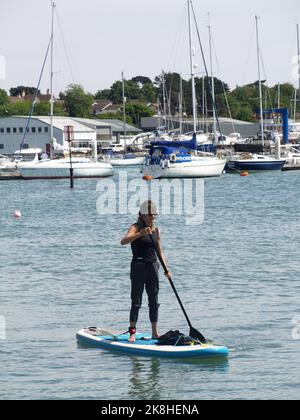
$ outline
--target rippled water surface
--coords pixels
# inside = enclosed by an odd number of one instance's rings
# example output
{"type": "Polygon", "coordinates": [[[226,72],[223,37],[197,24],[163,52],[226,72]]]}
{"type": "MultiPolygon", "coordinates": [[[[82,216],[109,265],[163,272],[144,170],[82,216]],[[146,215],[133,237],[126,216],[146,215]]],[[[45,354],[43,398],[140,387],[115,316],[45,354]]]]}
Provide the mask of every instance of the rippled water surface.
{"type": "MultiPolygon", "coordinates": [[[[194,326],[207,336],[232,349],[228,362],[193,363],[116,355],[100,350],[81,348],[76,343],[75,334],[82,326],[97,325],[122,333],[128,326],[130,284],[129,279],[130,248],[119,246],[120,238],[134,219],[131,215],[98,215],[95,204],[100,193],[96,191],[97,180],[77,181],[73,192],[68,187],[68,181],[0,182],[0,319],[6,322],[6,340],[0,338],[0,399],[207,399],[280,399],[285,398],[298,399],[300,395],[300,352],[299,329],[291,322],[300,319],[300,228],[300,172],[253,174],[247,178],[231,175],[205,181],[205,221],[200,226],[186,226],[182,216],[161,216],[159,220],[165,252],[174,275],[174,281],[194,326]],[[11,216],[15,209],[21,209],[23,216],[18,222],[11,216]]],[[[170,287],[165,279],[161,278],[160,303],[160,332],[176,328],[188,333],[186,322],[170,287]]],[[[140,314],[139,330],[149,331],[148,313],[146,299],[140,314]]],[[[130,171],[130,177],[139,176],[138,172],[130,171]]]]}

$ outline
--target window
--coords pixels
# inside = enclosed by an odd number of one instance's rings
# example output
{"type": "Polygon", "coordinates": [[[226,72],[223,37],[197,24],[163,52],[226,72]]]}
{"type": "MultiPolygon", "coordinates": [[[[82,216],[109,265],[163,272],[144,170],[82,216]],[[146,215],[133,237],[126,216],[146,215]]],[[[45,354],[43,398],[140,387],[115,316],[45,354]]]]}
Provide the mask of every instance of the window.
{"type": "Polygon", "coordinates": [[[13,128],[13,133],[17,133],[17,128],[13,128]]]}
{"type": "Polygon", "coordinates": [[[32,133],[35,133],[36,132],[36,128],[34,127],[31,128],[32,133]]]}
{"type": "Polygon", "coordinates": [[[29,133],[29,128],[28,129],[27,127],[26,132],[29,133]]]}
{"type": "Polygon", "coordinates": [[[23,127],[20,127],[19,129],[19,133],[23,133],[23,127]]]}
{"type": "Polygon", "coordinates": [[[5,132],[3,131],[5,131],[3,127],[1,127],[0,132],[3,133],[5,132]]]}
{"type": "Polygon", "coordinates": [[[41,133],[42,131],[42,127],[38,127],[38,132],[41,133]]]}
{"type": "Polygon", "coordinates": [[[6,131],[8,134],[11,133],[11,128],[7,128],[6,131]]]}
{"type": "Polygon", "coordinates": [[[44,127],[44,132],[47,133],[48,133],[49,129],[48,127],[44,127]]]}
{"type": "Polygon", "coordinates": [[[0,149],[4,149],[4,144],[0,144],[0,149]]]}

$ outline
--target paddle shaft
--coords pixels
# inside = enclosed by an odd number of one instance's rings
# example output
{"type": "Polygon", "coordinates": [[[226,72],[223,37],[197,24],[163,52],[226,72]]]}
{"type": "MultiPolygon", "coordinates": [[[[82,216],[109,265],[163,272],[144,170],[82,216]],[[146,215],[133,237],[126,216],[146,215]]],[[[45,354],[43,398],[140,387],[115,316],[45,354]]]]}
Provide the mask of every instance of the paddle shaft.
{"type": "MultiPolygon", "coordinates": [[[[175,286],[171,278],[169,278],[169,281],[177,299],[182,310],[190,328],[193,328],[189,318],[187,314],[180,298],[177,291],[175,286]]],[[[159,251],[152,234],[148,235],[151,239],[152,243],[154,247],[159,260],[166,274],[169,272],[163,259],[159,251]]]]}

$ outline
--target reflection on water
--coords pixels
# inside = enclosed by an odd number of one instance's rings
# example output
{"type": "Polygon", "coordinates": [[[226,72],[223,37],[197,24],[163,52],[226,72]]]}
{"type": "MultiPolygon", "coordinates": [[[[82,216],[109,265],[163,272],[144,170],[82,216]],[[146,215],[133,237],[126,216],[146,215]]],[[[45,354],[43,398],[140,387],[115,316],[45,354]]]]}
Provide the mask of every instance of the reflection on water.
{"type": "Polygon", "coordinates": [[[129,381],[130,381],[129,390],[129,397],[133,399],[143,400],[147,399],[151,400],[157,400],[161,399],[160,367],[161,363],[159,359],[155,358],[148,359],[144,359],[137,357],[131,357],[132,365],[132,370],[129,381]]]}
{"type": "Polygon", "coordinates": [[[180,370],[186,371],[188,365],[190,368],[191,378],[194,374],[201,376],[201,372],[205,371],[206,373],[225,372],[229,369],[229,364],[228,360],[220,359],[208,359],[204,360],[196,359],[167,359],[131,357],[132,367],[132,372],[129,379],[130,382],[128,395],[131,399],[144,400],[158,400],[162,399],[166,389],[173,389],[176,381],[179,377],[179,384],[180,382],[180,370]],[[193,369],[193,367],[198,369],[193,369]]]}

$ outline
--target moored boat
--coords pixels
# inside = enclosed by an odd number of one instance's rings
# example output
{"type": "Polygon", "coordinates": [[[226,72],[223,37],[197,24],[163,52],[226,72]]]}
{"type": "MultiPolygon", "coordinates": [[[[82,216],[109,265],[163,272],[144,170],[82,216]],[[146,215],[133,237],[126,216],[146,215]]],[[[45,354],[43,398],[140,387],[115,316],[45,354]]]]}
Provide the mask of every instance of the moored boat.
{"type": "Polygon", "coordinates": [[[134,166],[138,166],[142,165],[144,161],[144,157],[142,156],[138,156],[128,154],[124,155],[119,155],[113,156],[115,155],[109,155],[105,156],[103,160],[101,161],[109,163],[114,167],[123,167],[134,166]]]}
{"type": "Polygon", "coordinates": [[[299,151],[291,152],[293,151],[289,152],[286,158],[286,161],[284,165],[283,170],[284,171],[300,170],[300,153],[299,151]]]}
{"type": "Polygon", "coordinates": [[[285,164],[286,160],[284,159],[277,159],[270,156],[255,154],[251,154],[247,155],[244,155],[233,157],[229,159],[226,165],[226,172],[241,172],[248,171],[246,172],[265,171],[278,170],[282,170],[285,164]]]}
{"type": "Polygon", "coordinates": [[[155,179],[170,178],[198,178],[217,177],[221,176],[225,168],[226,160],[218,158],[212,155],[206,154],[200,156],[196,150],[197,146],[195,136],[193,140],[188,142],[161,142],[153,143],[150,148],[149,154],[144,163],[142,170],[144,176],[149,176],[155,179]]]}
{"type": "Polygon", "coordinates": [[[0,160],[0,172],[7,172],[11,173],[16,172],[19,167],[30,164],[30,163],[34,163],[38,162],[41,157],[42,150],[38,148],[34,148],[30,149],[24,149],[20,151],[16,151],[11,160],[7,157],[3,156],[0,160]]]}
{"type": "MultiPolygon", "coordinates": [[[[27,165],[23,165],[18,169],[23,179],[55,179],[70,178],[70,159],[66,158],[62,159],[57,159],[41,161],[27,165]]],[[[113,168],[109,163],[99,162],[94,162],[88,158],[72,158],[72,166],[74,173],[74,178],[98,178],[113,176],[113,168]]]]}

